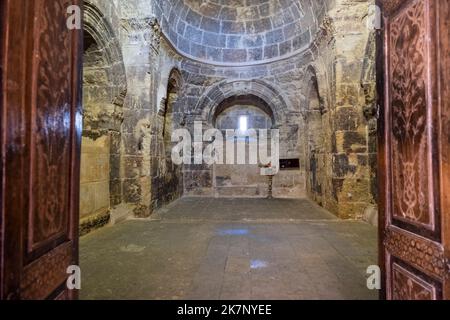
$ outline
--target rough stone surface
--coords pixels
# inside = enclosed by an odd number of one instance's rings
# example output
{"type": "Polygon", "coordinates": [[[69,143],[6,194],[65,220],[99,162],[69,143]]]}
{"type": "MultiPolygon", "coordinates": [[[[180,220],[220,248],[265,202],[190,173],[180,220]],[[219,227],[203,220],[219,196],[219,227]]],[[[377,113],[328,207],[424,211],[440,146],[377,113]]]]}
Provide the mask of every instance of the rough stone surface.
{"type": "Polygon", "coordinates": [[[378,299],[378,293],[367,289],[366,267],[377,263],[376,228],[362,222],[350,222],[340,220],[308,200],[265,200],[203,199],[182,199],[160,213],[161,221],[146,220],[130,221],[111,228],[105,228],[81,239],[81,267],[84,275],[80,299],[203,299],[233,299],[378,299]]]}
{"type": "MultiPolygon", "coordinates": [[[[376,208],[376,122],[374,57],[375,45],[373,32],[367,28],[367,11],[373,0],[302,1],[298,0],[226,1],[160,0],[86,0],[85,5],[85,80],[84,145],[109,140],[109,153],[106,145],[96,160],[99,168],[109,168],[109,173],[101,177],[103,186],[94,193],[110,201],[102,203],[102,211],[112,210],[122,204],[133,206],[133,216],[148,217],[155,210],[184,195],[207,196],[265,196],[262,180],[254,174],[255,168],[228,170],[218,175],[214,166],[198,165],[174,166],[170,159],[171,142],[169,138],[174,129],[185,128],[193,132],[194,121],[202,121],[205,130],[215,127],[217,118],[228,108],[247,105],[270,118],[270,127],[280,129],[282,159],[300,159],[300,169],[280,173],[275,179],[275,196],[309,197],[339,217],[349,219],[362,219],[369,208],[376,208]],[[240,180],[244,171],[247,181],[240,180]]],[[[98,212],[96,204],[84,203],[86,216],[98,212]]]]}
{"type": "Polygon", "coordinates": [[[282,58],[295,53],[309,46],[321,20],[331,2],[330,0],[315,1],[295,0],[226,1],[207,0],[203,1],[195,0],[155,0],[155,14],[161,22],[162,29],[173,46],[177,48],[182,54],[201,61],[217,63],[252,63],[282,58]]]}

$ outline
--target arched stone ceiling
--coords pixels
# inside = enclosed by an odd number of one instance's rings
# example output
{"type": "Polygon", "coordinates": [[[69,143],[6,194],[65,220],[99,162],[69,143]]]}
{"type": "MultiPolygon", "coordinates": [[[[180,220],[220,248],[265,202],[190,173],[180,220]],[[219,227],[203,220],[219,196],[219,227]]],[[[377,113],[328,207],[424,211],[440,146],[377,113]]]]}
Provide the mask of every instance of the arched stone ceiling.
{"type": "Polygon", "coordinates": [[[202,61],[219,64],[247,64],[279,59],[293,54],[306,48],[311,42],[326,11],[329,0],[156,0],[155,13],[161,24],[163,32],[172,44],[184,55],[202,61]]]}

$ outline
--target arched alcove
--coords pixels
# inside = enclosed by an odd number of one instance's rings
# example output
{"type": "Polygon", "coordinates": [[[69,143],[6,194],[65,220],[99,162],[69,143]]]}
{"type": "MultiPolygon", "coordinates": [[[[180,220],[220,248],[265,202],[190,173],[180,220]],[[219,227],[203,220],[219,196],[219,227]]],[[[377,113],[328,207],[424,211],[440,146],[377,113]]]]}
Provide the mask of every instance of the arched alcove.
{"type": "Polygon", "coordinates": [[[239,127],[237,121],[233,123],[228,122],[229,127],[225,128],[222,124],[217,122],[226,116],[231,120],[233,117],[242,116],[248,116],[248,128],[257,129],[271,129],[275,122],[275,117],[271,108],[264,100],[254,95],[248,94],[249,95],[232,96],[222,101],[217,107],[212,117],[212,124],[215,128],[228,129],[238,129],[239,127]]]}
{"type": "Polygon", "coordinates": [[[320,204],[322,204],[323,186],[325,170],[325,128],[323,124],[323,109],[319,93],[318,85],[316,75],[312,74],[307,85],[307,109],[305,113],[305,141],[306,139],[305,148],[306,169],[307,179],[306,178],[308,192],[313,199],[320,204]]]}
{"type": "Polygon", "coordinates": [[[123,118],[123,105],[127,90],[125,69],[119,44],[111,27],[100,10],[90,2],[85,2],[84,9],[84,21],[83,32],[84,40],[83,63],[83,134],[81,155],[80,202],[81,232],[83,234],[108,222],[111,209],[118,205],[122,202],[121,154],[121,146],[122,136],[121,129],[123,118]]]}
{"type": "MultiPolygon", "coordinates": [[[[274,180],[274,196],[288,198],[304,198],[305,192],[304,171],[301,171],[298,164],[300,160],[300,149],[298,145],[298,139],[299,125],[294,121],[300,116],[293,105],[293,100],[283,95],[283,90],[271,83],[260,79],[254,80],[238,80],[232,81],[226,80],[216,83],[203,94],[195,106],[188,115],[190,130],[196,120],[203,123],[204,128],[229,129],[240,129],[238,124],[240,116],[247,116],[247,128],[255,127],[252,118],[259,118],[259,125],[254,129],[274,129],[278,131],[280,138],[280,158],[283,162],[293,164],[287,168],[283,168],[274,180]],[[225,127],[222,122],[228,122],[225,127]]],[[[185,168],[185,194],[190,195],[202,195],[254,197],[264,197],[267,193],[267,178],[260,176],[260,168],[255,164],[250,171],[244,168],[240,171],[233,168],[227,173],[225,168],[222,174],[216,168],[193,166],[185,168]]],[[[273,163],[281,167],[281,163],[273,163]]]]}
{"type": "MultiPolygon", "coordinates": [[[[214,190],[217,197],[265,197],[267,194],[267,178],[260,174],[259,158],[257,154],[250,154],[258,151],[258,142],[261,136],[253,136],[252,132],[256,133],[263,129],[268,130],[272,129],[275,119],[271,107],[262,99],[252,94],[231,96],[225,99],[216,106],[210,118],[213,127],[221,131],[224,138],[224,164],[213,164],[214,190]],[[233,146],[235,159],[233,164],[228,163],[229,149],[228,142],[234,142],[233,146]],[[226,132],[230,130],[234,131],[237,136],[227,137],[226,132]],[[243,164],[237,158],[242,156],[243,164]],[[256,149],[252,149],[251,144],[253,143],[256,149]],[[241,142],[242,146],[238,146],[241,142]]],[[[268,140],[266,145],[270,145],[270,140],[268,140]]],[[[270,147],[268,151],[270,154],[270,147]]]]}
{"type": "Polygon", "coordinates": [[[260,80],[245,81],[244,79],[237,81],[224,81],[217,84],[210,89],[202,97],[194,108],[193,113],[196,118],[203,121],[208,124],[213,125],[215,117],[223,106],[234,103],[233,100],[245,99],[250,98],[253,103],[266,110],[273,120],[273,127],[278,127],[285,123],[286,114],[294,110],[291,105],[288,104],[288,100],[283,97],[280,90],[270,84],[260,80]]]}
{"type": "Polygon", "coordinates": [[[169,73],[169,78],[167,83],[166,96],[162,107],[159,111],[159,113],[163,118],[163,123],[162,132],[166,154],[169,157],[171,153],[171,139],[172,133],[175,127],[174,118],[175,113],[180,113],[180,110],[175,110],[175,104],[178,100],[179,96],[182,86],[182,78],[181,73],[175,68],[169,73]]]}
{"type": "Polygon", "coordinates": [[[160,164],[160,173],[156,180],[157,187],[159,191],[157,202],[157,206],[167,204],[180,197],[183,192],[183,175],[182,166],[174,164],[172,160],[172,148],[174,144],[172,142],[172,134],[180,125],[182,115],[182,111],[177,104],[183,87],[183,79],[179,69],[173,68],[170,73],[168,79],[165,97],[158,113],[160,125],[160,133],[163,144],[163,150],[158,160],[160,164]]]}

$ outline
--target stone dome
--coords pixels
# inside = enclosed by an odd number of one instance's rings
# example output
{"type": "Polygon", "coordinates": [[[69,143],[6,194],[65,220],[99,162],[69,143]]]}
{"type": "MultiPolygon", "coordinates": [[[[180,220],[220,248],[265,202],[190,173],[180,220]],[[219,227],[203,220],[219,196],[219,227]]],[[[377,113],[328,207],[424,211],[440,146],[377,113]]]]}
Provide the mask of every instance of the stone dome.
{"type": "Polygon", "coordinates": [[[279,59],[293,54],[306,48],[312,41],[327,5],[328,1],[296,0],[157,0],[155,8],[155,13],[162,26],[163,33],[177,50],[184,55],[202,61],[219,64],[248,64],[279,59]]]}

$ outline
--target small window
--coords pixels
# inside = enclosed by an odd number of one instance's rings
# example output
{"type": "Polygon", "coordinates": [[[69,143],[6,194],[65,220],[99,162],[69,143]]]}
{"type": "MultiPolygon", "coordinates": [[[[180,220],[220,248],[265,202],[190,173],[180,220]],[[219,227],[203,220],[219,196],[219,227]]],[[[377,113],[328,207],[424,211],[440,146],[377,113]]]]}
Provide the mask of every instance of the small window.
{"type": "Polygon", "coordinates": [[[299,159],[280,159],[280,169],[283,170],[287,170],[300,169],[300,163],[299,159]]]}
{"type": "Polygon", "coordinates": [[[246,116],[241,116],[239,120],[239,131],[242,132],[246,132],[248,129],[248,117],[246,116]]]}

